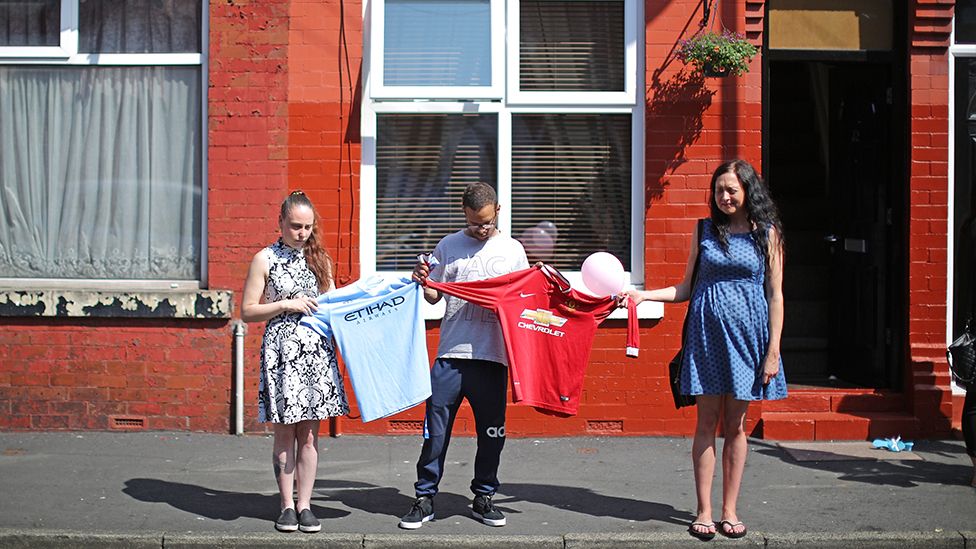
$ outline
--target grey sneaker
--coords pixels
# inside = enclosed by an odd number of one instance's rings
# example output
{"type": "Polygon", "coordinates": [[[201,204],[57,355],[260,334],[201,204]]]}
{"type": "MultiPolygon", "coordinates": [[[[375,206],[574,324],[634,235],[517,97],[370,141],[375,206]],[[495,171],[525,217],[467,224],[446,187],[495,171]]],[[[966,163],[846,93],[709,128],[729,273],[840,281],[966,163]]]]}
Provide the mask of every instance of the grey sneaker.
{"type": "Polygon", "coordinates": [[[304,509],[299,514],[298,518],[299,528],[302,532],[311,533],[317,532],[321,530],[321,525],[310,509],[304,509]]]}
{"type": "Polygon", "coordinates": [[[287,508],[282,510],[280,515],[275,524],[276,529],[283,532],[293,532],[299,529],[299,524],[298,517],[294,508],[287,508]]]}
{"type": "Polygon", "coordinates": [[[423,523],[432,520],[434,516],[433,500],[427,496],[421,496],[416,499],[408,513],[402,517],[399,523],[399,528],[410,529],[417,529],[421,527],[423,523]]]}
{"type": "Polygon", "coordinates": [[[487,525],[499,527],[506,525],[506,519],[502,512],[494,506],[491,499],[493,495],[476,495],[473,500],[472,507],[472,516],[487,525]]]}

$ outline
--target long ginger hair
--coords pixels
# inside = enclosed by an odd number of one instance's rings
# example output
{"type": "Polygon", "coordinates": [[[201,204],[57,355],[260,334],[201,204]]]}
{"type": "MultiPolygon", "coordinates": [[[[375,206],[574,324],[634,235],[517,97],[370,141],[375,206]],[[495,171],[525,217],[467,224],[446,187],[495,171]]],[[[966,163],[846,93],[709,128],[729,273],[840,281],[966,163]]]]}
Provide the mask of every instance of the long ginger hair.
{"type": "Polygon", "coordinates": [[[312,231],[302,248],[306,263],[316,278],[318,289],[320,293],[327,291],[334,283],[333,261],[330,255],[321,242],[319,228],[319,215],[306,194],[300,190],[295,190],[283,202],[280,209],[279,222],[287,217],[290,210],[297,206],[306,206],[313,212],[314,218],[312,231]]]}

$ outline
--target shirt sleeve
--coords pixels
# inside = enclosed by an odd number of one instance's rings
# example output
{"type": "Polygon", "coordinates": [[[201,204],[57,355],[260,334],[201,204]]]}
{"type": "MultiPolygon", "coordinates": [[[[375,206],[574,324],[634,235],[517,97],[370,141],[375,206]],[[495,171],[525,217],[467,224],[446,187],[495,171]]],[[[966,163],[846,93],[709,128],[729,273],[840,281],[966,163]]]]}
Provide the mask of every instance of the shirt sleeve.
{"type": "Polygon", "coordinates": [[[524,247],[518,240],[513,239],[517,247],[519,252],[517,261],[515,267],[515,271],[527,269],[530,266],[525,252],[524,247]]]}
{"type": "Polygon", "coordinates": [[[446,262],[443,256],[443,250],[440,241],[435,247],[431,255],[436,260],[431,268],[428,276],[429,280],[438,281],[438,282],[443,280],[446,266],[446,262]]]}
{"type": "Polygon", "coordinates": [[[523,269],[509,274],[477,281],[459,282],[437,282],[431,277],[427,279],[427,286],[447,294],[495,311],[498,304],[508,292],[512,283],[526,276],[528,269],[523,269]]]}

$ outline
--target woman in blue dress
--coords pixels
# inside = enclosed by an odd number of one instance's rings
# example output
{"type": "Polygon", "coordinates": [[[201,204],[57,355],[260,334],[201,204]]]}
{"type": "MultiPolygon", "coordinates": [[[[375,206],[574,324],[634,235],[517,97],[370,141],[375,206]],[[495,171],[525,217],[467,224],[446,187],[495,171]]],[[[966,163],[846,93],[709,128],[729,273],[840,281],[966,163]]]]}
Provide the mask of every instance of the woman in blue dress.
{"type": "Polygon", "coordinates": [[[718,531],[731,539],[746,535],[746,527],[739,519],[736,506],[747,453],[746,414],[750,401],[782,399],[788,394],[780,356],[780,344],[783,322],[782,278],[784,257],[782,226],[766,185],[748,162],[736,160],[720,165],[711,179],[710,218],[703,221],[701,239],[696,228],[692,241],[684,279],[676,286],[646,291],[629,290],[627,298],[635,301],[690,302],[680,385],[681,393],[696,396],[697,421],[692,450],[698,506],[696,517],[688,532],[699,539],[711,539],[718,531]],[[716,460],[715,434],[719,419],[723,418],[724,444],[722,454],[723,497],[720,521],[715,523],[711,505],[711,489],[716,460]],[[696,257],[700,258],[697,283],[691,287],[696,257]]]}

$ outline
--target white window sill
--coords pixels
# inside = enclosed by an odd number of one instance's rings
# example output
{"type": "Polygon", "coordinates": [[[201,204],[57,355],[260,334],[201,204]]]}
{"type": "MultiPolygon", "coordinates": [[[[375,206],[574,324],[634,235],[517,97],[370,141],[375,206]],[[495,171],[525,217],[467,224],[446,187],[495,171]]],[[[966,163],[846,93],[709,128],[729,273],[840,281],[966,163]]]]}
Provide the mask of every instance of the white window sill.
{"type": "Polygon", "coordinates": [[[0,289],[0,317],[60,317],[97,318],[230,319],[233,309],[233,292],[226,290],[146,290],[42,289],[27,290],[19,289],[0,289]]]}

